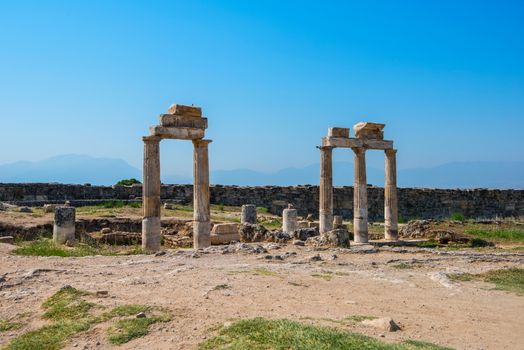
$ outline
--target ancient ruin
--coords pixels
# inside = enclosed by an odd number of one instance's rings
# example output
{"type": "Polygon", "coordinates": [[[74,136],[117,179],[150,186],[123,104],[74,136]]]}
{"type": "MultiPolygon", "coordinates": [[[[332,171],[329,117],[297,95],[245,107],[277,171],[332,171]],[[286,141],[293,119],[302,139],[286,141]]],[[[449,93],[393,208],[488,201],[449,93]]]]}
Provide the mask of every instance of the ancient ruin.
{"type": "Polygon", "coordinates": [[[393,147],[393,141],[384,140],[383,133],[384,124],[363,122],[354,125],[355,138],[350,138],[350,129],[335,127],[328,129],[328,136],[322,138],[322,145],[318,147],[321,151],[320,188],[320,206],[319,210],[320,228],[321,233],[327,232],[333,229],[333,191],[332,168],[332,149],[337,148],[351,148],[354,153],[354,177],[353,200],[354,242],[359,243],[368,243],[368,210],[365,154],[367,150],[384,150],[386,155],[385,162],[385,184],[384,201],[385,239],[390,240],[398,240],[398,216],[396,174],[396,151],[393,147]]]}
{"type": "Polygon", "coordinates": [[[150,135],[143,137],[144,145],[143,198],[142,246],[145,251],[156,251],[160,249],[161,237],[160,231],[161,227],[160,215],[161,209],[160,152],[159,145],[161,140],[168,139],[191,140],[194,146],[194,176],[193,199],[194,210],[193,225],[193,241],[196,249],[210,246],[210,229],[209,182],[208,144],[213,141],[204,139],[207,126],[207,118],[202,117],[201,107],[187,106],[174,104],[168,108],[168,114],[160,114],[160,125],[150,127],[150,135]]]}

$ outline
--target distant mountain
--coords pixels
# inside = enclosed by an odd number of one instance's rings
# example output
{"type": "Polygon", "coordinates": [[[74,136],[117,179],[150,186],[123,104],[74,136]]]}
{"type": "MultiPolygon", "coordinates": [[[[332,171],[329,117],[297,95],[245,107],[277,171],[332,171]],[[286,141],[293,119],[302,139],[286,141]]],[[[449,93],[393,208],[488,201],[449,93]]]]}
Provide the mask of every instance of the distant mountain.
{"type": "MultiPolygon", "coordinates": [[[[21,161],[0,166],[0,182],[35,182],[88,183],[96,185],[111,185],[125,178],[142,178],[142,172],[121,159],[97,158],[81,155],[63,155],[36,162],[21,161]]],[[[524,162],[456,162],[430,168],[419,168],[398,170],[398,187],[459,188],[475,188],[524,189],[524,162]]],[[[211,171],[210,180],[212,184],[235,185],[275,185],[284,186],[302,184],[319,185],[320,168],[319,163],[300,168],[285,168],[269,174],[249,169],[221,170],[211,171]]],[[[334,186],[353,185],[353,162],[334,162],[333,167],[334,186]]],[[[367,167],[367,179],[369,184],[384,186],[384,170],[367,167]]],[[[187,184],[193,182],[192,176],[174,175],[162,175],[162,182],[167,183],[187,184]]]]}
{"type": "MultiPolygon", "coordinates": [[[[420,168],[399,170],[397,175],[399,187],[455,188],[488,188],[511,189],[524,189],[524,162],[456,162],[430,168],[420,168]]],[[[302,168],[287,168],[271,173],[265,173],[246,169],[214,171],[211,175],[211,182],[226,185],[272,185],[319,184],[320,164],[315,164],[302,168]]],[[[335,162],[333,166],[333,181],[335,186],[350,186],[353,182],[353,164],[349,162],[335,162]]],[[[384,170],[367,167],[367,183],[375,185],[384,186],[384,170]]]]}
{"type": "Polygon", "coordinates": [[[135,178],[140,179],[142,175],[140,170],[130,165],[126,162],[120,159],[104,158],[95,158],[90,156],[70,154],[53,157],[45,160],[32,162],[28,161],[21,161],[9,164],[0,165],[0,182],[6,183],[13,182],[17,183],[24,182],[54,182],[70,184],[75,184],[90,183],[94,185],[111,185],[125,178],[135,178]]]}

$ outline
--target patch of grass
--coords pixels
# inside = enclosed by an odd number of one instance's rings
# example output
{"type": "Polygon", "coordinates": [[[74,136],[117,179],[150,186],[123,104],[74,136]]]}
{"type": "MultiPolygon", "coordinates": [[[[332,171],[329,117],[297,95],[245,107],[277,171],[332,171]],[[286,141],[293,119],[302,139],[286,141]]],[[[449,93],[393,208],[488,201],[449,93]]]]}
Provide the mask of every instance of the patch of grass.
{"type": "Polygon", "coordinates": [[[107,201],[102,204],[101,203],[101,207],[108,209],[113,208],[123,208],[125,205],[123,201],[121,200],[110,200],[108,201],[107,201]]]}
{"type": "Polygon", "coordinates": [[[394,265],[390,265],[394,268],[399,269],[411,269],[415,267],[414,264],[409,264],[404,262],[400,262],[400,263],[394,265]]]}
{"type": "Polygon", "coordinates": [[[470,229],[465,231],[465,233],[474,237],[485,240],[497,242],[515,242],[524,243],[524,230],[520,229],[495,229],[491,230],[487,229],[470,229]]]}
{"type": "Polygon", "coordinates": [[[269,270],[265,268],[254,268],[249,270],[233,271],[228,274],[250,274],[258,276],[276,276],[280,275],[277,272],[269,270]]]}
{"type": "Polygon", "coordinates": [[[320,273],[316,273],[311,275],[312,277],[321,278],[327,281],[330,281],[333,277],[333,273],[329,272],[324,272],[320,273]]]}
{"type": "Polygon", "coordinates": [[[120,345],[128,342],[136,338],[148,335],[150,326],[158,322],[169,322],[172,318],[170,314],[165,311],[163,314],[148,316],[140,318],[129,318],[118,320],[115,325],[108,330],[109,334],[108,339],[112,344],[120,345]]]}
{"type": "Polygon", "coordinates": [[[61,289],[56,293],[45,301],[42,306],[46,311],[43,316],[43,318],[59,321],[83,319],[89,316],[89,311],[96,305],[82,299],[81,297],[90,294],[86,292],[81,291],[69,286],[68,286],[61,289]]]}
{"type": "Polygon", "coordinates": [[[449,278],[454,281],[462,281],[460,282],[478,280],[495,284],[496,289],[513,292],[519,295],[524,295],[524,269],[518,268],[513,268],[509,269],[494,270],[479,274],[470,274],[466,273],[454,274],[450,274],[449,278]]]}
{"type": "Polygon", "coordinates": [[[345,321],[356,322],[361,322],[367,320],[373,320],[377,318],[378,317],[363,315],[352,315],[345,318],[344,319],[345,321]]]}
{"type": "Polygon", "coordinates": [[[50,239],[42,237],[36,240],[27,242],[20,242],[18,247],[11,254],[27,256],[48,256],[71,257],[79,257],[99,255],[107,256],[126,255],[131,255],[144,254],[140,246],[136,246],[131,249],[126,250],[122,252],[112,246],[106,245],[94,246],[83,243],[74,243],[72,247],[68,247],[56,244],[50,239]]]}
{"type": "Polygon", "coordinates": [[[131,208],[141,208],[141,206],[142,206],[140,202],[129,202],[127,206],[131,208]]]}
{"type": "Polygon", "coordinates": [[[455,212],[457,213],[453,213],[450,217],[451,220],[458,221],[464,221],[465,219],[465,218],[464,214],[463,214],[459,212],[455,212]]]}
{"type": "Polygon", "coordinates": [[[269,209],[265,207],[256,207],[256,211],[259,213],[265,214],[269,213],[269,209]]]}
{"type": "Polygon", "coordinates": [[[221,284],[214,286],[212,289],[213,291],[220,290],[230,289],[231,287],[230,285],[226,284],[221,284]]]}
{"type": "Polygon", "coordinates": [[[21,322],[18,322],[10,320],[0,319],[0,332],[3,332],[7,331],[20,329],[23,325],[21,322]]]}
{"type": "Polygon", "coordinates": [[[258,223],[269,229],[278,229],[282,227],[282,222],[280,218],[274,217],[276,218],[265,219],[261,219],[257,220],[258,223]]]}
{"type": "Polygon", "coordinates": [[[55,322],[24,334],[16,338],[7,345],[6,350],[53,350],[62,348],[70,338],[77,333],[86,331],[92,326],[99,323],[108,321],[114,318],[120,318],[110,330],[108,338],[113,344],[122,344],[132,339],[148,334],[150,325],[159,322],[167,322],[172,318],[170,313],[162,309],[158,312],[152,307],[145,305],[121,305],[99,316],[95,316],[91,312],[93,308],[102,308],[102,306],[86,301],[83,297],[91,295],[90,293],[68,286],[61,289],[45,301],[42,305],[45,311],[42,318],[55,322]],[[141,312],[147,312],[152,314],[141,318],[135,316],[141,312]]]}
{"type": "Polygon", "coordinates": [[[199,344],[198,349],[203,350],[213,349],[218,350],[241,350],[245,349],[256,350],[278,349],[295,350],[307,350],[311,349],[332,350],[338,349],[353,350],[370,349],[377,350],[413,350],[417,349],[438,350],[446,349],[429,343],[425,345],[421,343],[413,344],[406,343],[394,344],[388,344],[364,335],[323,327],[308,325],[288,320],[267,320],[259,318],[236,321],[232,325],[220,329],[218,335],[199,344]]]}

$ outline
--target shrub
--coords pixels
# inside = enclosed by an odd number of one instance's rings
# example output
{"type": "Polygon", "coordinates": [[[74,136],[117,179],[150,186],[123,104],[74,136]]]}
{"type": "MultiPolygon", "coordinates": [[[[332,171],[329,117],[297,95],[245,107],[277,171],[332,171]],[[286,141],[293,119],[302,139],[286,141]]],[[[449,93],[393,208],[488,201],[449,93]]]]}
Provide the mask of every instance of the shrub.
{"type": "Polygon", "coordinates": [[[142,183],[138,180],[134,178],[130,178],[132,179],[125,179],[118,181],[116,185],[123,186],[130,186],[134,184],[140,184],[142,183]]]}
{"type": "Polygon", "coordinates": [[[459,212],[455,213],[453,213],[450,218],[451,220],[460,221],[464,221],[465,219],[465,218],[464,214],[463,214],[459,212]]]}

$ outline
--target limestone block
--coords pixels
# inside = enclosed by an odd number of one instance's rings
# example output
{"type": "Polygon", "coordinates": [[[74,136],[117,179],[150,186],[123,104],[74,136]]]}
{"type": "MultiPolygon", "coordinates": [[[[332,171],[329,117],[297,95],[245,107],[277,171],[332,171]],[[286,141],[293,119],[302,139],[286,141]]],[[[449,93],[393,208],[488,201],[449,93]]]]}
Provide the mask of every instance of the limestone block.
{"type": "Polygon", "coordinates": [[[234,234],[238,235],[238,225],[234,223],[224,223],[220,224],[216,224],[214,225],[212,231],[211,229],[211,234],[220,235],[227,235],[234,234]]]}
{"type": "Polygon", "coordinates": [[[201,139],[204,137],[205,133],[204,129],[171,127],[157,126],[150,126],[150,135],[166,139],[171,139],[194,140],[201,139]]]}
{"type": "Polygon", "coordinates": [[[212,245],[227,244],[233,241],[240,241],[240,236],[237,231],[237,233],[231,234],[213,234],[213,232],[210,236],[211,242],[212,245]]]}
{"type": "Polygon", "coordinates": [[[289,208],[283,210],[283,217],[282,224],[283,232],[287,233],[291,235],[292,234],[298,229],[297,226],[297,210],[295,209],[289,208]]]}
{"type": "Polygon", "coordinates": [[[206,129],[208,125],[207,118],[199,118],[184,116],[180,116],[168,114],[161,114],[160,117],[160,125],[164,127],[174,127],[191,128],[206,129]]]}
{"type": "Polygon", "coordinates": [[[383,130],[386,124],[367,122],[360,122],[354,125],[355,137],[359,139],[379,140],[383,140],[383,130]]]}
{"type": "Polygon", "coordinates": [[[297,225],[298,229],[307,228],[309,227],[309,221],[307,220],[301,220],[297,222],[297,225]]]}
{"type": "Polygon", "coordinates": [[[349,128],[333,127],[332,128],[328,128],[328,137],[345,138],[349,138],[350,129],[349,128]]]}
{"type": "Polygon", "coordinates": [[[67,241],[74,240],[75,236],[75,224],[76,212],[74,207],[68,207],[62,206],[55,209],[54,223],[53,230],[53,241],[59,244],[63,244],[67,241]]]}
{"type": "Polygon", "coordinates": [[[242,205],[241,218],[241,223],[244,224],[256,224],[257,220],[256,206],[253,204],[245,204],[247,205],[242,205]]]}
{"type": "Polygon", "coordinates": [[[183,116],[194,117],[198,118],[202,116],[202,111],[200,107],[190,106],[178,104],[172,104],[168,109],[168,114],[183,116]]]}

